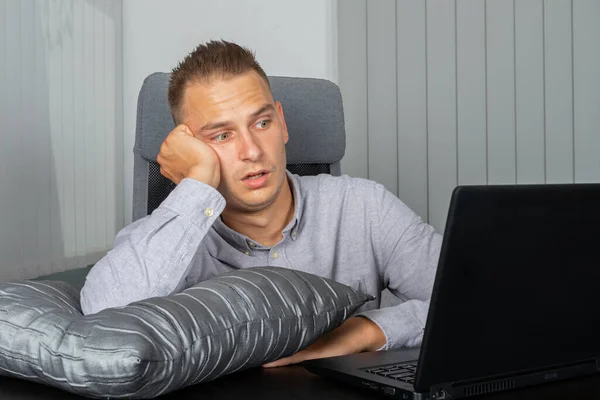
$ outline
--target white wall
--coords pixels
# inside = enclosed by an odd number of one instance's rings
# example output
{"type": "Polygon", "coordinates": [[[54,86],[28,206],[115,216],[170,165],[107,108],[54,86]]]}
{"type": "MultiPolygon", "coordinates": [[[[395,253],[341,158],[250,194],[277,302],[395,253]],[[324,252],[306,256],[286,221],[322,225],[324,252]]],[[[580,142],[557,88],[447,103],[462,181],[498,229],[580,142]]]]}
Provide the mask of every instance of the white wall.
{"type": "Polygon", "coordinates": [[[0,146],[0,263],[0,280],[26,279],[87,265],[97,261],[112,247],[117,227],[122,225],[122,169],[121,38],[121,0],[94,1],[90,0],[0,0],[0,132],[2,139],[0,146]]]}
{"type": "Polygon", "coordinates": [[[123,0],[123,55],[125,196],[124,201],[126,223],[131,221],[133,159],[132,152],[134,141],[137,95],[144,78],[151,73],[157,71],[168,72],[198,44],[213,39],[223,39],[237,42],[254,50],[258,60],[268,75],[276,75],[325,78],[337,82],[337,33],[336,18],[337,0],[325,0],[281,1],[277,0],[216,0],[123,0]]]}

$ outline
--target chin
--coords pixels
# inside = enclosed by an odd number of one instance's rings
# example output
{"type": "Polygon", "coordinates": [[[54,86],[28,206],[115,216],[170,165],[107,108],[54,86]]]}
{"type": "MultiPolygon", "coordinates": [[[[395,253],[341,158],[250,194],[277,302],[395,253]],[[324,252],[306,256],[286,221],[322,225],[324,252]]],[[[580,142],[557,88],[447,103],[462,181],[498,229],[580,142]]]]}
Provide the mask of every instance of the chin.
{"type": "Polygon", "coordinates": [[[245,199],[240,199],[239,204],[247,209],[257,211],[261,210],[269,206],[275,202],[276,198],[276,193],[269,193],[267,196],[267,194],[259,196],[251,196],[245,199]]]}
{"type": "Polygon", "coordinates": [[[266,188],[257,193],[257,191],[238,196],[234,194],[234,195],[227,199],[228,206],[230,203],[232,207],[240,211],[251,212],[258,212],[272,205],[276,200],[279,192],[273,188],[266,188]]]}

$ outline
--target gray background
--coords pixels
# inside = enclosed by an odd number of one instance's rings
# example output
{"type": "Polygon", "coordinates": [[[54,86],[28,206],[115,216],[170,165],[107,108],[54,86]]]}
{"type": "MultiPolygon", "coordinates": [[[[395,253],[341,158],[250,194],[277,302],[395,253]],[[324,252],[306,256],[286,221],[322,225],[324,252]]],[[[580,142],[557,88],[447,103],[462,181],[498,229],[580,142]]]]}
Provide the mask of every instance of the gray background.
{"type": "Polygon", "coordinates": [[[600,0],[469,0],[447,1],[344,0],[338,2],[339,80],[345,103],[348,149],[342,163],[342,172],[379,181],[439,230],[443,230],[451,192],[457,184],[543,183],[560,182],[599,182],[600,176],[600,0]]]}

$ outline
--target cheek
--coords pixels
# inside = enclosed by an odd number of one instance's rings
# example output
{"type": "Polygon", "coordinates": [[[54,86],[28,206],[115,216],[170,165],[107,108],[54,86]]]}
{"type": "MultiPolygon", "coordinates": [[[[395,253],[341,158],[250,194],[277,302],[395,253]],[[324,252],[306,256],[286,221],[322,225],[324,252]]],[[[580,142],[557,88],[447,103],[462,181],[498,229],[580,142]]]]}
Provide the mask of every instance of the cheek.
{"type": "Polygon", "coordinates": [[[285,152],[285,148],[286,142],[285,138],[281,132],[277,132],[272,135],[269,139],[268,143],[265,143],[268,147],[271,154],[278,154],[278,155],[285,152]]]}
{"type": "Polygon", "coordinates": [[[234,146],[222,146],[216,147],[215,145],[214,149],[219,159],[221,179],[221,182],[228,185],[237,180],[244,170],[243,165],[240,165],[240,161],[236,156],[234,146]]]}

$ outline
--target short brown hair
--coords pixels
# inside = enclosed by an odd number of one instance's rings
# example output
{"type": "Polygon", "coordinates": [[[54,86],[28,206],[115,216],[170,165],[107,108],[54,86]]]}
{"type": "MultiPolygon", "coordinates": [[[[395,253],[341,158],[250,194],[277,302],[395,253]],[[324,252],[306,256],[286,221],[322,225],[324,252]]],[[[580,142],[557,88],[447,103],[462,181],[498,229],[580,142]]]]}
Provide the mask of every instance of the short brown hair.
{"type": "Polygon", "coordinates": [[[174,68],[171,75],[168,91],[168,99],[174,121],[177,125],[181,108],[185,89],[189,83],[206,83],[215,78],[226,79],[252,71],[256,72],[264,79],[270,90],[270,86],[267,76],[255,58],[254,52],[237,44],[221,40],[222,41],[211,41],[199,45],[174,68]]]}

